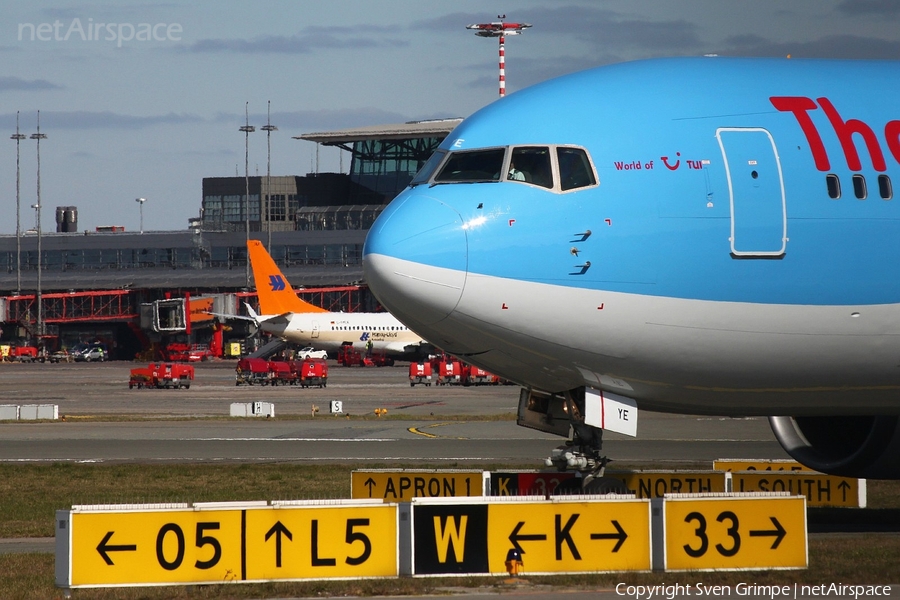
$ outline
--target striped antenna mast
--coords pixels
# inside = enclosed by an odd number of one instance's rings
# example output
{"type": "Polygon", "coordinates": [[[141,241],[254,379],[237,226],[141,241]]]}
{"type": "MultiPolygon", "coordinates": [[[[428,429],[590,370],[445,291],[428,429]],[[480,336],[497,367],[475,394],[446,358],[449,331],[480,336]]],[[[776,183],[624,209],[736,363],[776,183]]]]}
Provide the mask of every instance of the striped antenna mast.
{"type": "Polygon", "coordinates": [[[482,37],[495,37],[499,38],[499,95],[501,98],[505,96],[506,87],[505,64],[505,37],[508,35],[518,35],[522,33],[524,29],[532,27],[532,25],[527,23],[509,23],[504,21],[507,15],[498,15],[499,21],[488,23],[466,25],[466,29],[474,30],[476,35],[482,37]]]}

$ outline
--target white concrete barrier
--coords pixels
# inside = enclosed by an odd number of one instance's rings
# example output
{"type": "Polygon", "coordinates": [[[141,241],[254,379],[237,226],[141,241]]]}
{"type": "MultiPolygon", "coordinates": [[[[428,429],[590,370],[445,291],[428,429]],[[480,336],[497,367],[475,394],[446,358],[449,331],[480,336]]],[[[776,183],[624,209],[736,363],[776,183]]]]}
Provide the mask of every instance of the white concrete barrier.
{"type": "Polygon", "coordinates": [[[58,419],[58,405],[46,404],[38,405],[34,403],[29,405],[22,405],[18,407],[18,420],[54,420],[58,419]]]}
{"type": "Polygon", "coordinates": [[[232,403],[230,406],[230,416],[235,417],[275,417],[274,403],[264,402],[251,402],[249,403],[232,403]]]}

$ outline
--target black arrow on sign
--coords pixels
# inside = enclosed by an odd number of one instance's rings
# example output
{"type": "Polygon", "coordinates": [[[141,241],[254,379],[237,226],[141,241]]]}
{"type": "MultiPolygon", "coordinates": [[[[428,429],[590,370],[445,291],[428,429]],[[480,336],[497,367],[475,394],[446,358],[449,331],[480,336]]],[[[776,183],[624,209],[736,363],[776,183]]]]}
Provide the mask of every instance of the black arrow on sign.
{"type": "Polygon", "coordinates": [[[611,520],[612,525],[616,528],[617,532],[615,533],[594,533],[590,534],[590,540],[613,539],[618,540],[612,551],[613,553],[617,552],[628,537],[624,529],[622,528],[617,520],[611,520]]]}
{"type": "Polygon", "coordinates": [[[137,551],[137,544],[117,545],[109,545],[108,543],[113,535],[114,531],[109,531],[104,537],[96,548],[98,552],[104,560],[108,566],[114,566],[114,564],[107,552],[132,551],[137,551]]]}
{"type": "Polygon", "coordinates": [[[842,499],[845,503],[847,499],[847,494],[851,487],[847,481],[842,480],[837,487],[842,490],[842,499]]]}
{"type": "Polygon", "coordinates": [[[369,488],[369,497],[372,498],[372,492],[373,488],[376,484],[376,483],[370,476],[363,484],[369,488]]]}
{"type": "Polygon", "coordinates": [[[775,528],[774,530],[751,530],[748,534],[752,537],[776,537],[771,547],[773,550],[777,548],[787,532],[775,517],[770,517],[770,519],[775,528]]]}
{"type": "Polygon", "coordinates": [[[520,529],[524,526],[525,522],[519,522],[508,538],[515,548],[523,555],[526,551],[520,546],[519,541],[545,541],[548,537],[544,534],[519,534],[520,529]]]}
{"type": "Polygon", "coordinates": [[[279,568],[282,566],[282,534],[292,541],[292,533],[279,521],[276,522],[265,535],[265,541],[268,541],[272,535],[276,535],[276,567],[279,568]]]}

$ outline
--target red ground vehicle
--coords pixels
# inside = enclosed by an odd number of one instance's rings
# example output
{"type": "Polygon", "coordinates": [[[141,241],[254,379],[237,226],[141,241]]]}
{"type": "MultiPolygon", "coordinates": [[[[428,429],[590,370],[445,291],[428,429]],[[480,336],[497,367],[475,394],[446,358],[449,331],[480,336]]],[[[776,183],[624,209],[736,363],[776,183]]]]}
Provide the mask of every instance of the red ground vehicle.
{"type": "Polygon", "coordinates": [[[413,387],[417,384],[423,384],[427,386],[431,386],[432,378],[432,367],[430,362],[426,362],[422,363],[410,363],[409,372],[410,386],[413,387]]]}
{"type": "Polygon", "coordinates": [[[451,357],[446,357],[440,364],[437,381],[438,385],[461,385],[463,382],[463,366],[461,362],[451,357]]]}
{"type": "Polygon", "coordinates": [[[337,359],[339,364],[347,367],[356,366],[374,366],[373,362],[362,355],[359,350],[356,349],[349,345],[347,345],[340,348],[337,359]]]}
{"type": "Polygon", "coordinates": [[[170,343],[166,346],[166,350],[169,360],[184,362],[198,362],[208,360],[214,356],[208,346],[200,344],[170,343]]]}
{"type": "Polygon", "coordinates": [[[431,355],[428,359],[432,369],[432,373],[436,375],[440,373],[440,363],[448,358],[445,354],[437,354],[435,355],[431,355]]]}
{"type": "Polygon", "coordinates": [[[375,366],[380,367],[388,367],[394,365],[394,359],[388,356],[383,352],[373,352],[371,356],[371,360],[375,366]]]}
{"type": "Polygon", "coordinates": [[[189,389],[194,376],[194,366],[174,363],[150,363],[148,367],[132,369],[129,382],[129,390],[135,387],[142,388],[180,388],[189,389]]]}
{"type": "Polygon", "coordinates": [[[464,385],[495,385],[499,383],[499,377],[490,373],[485,370],[475,366],[467,366],[465,376],[464,385]]]}
{"type": "Polygon", "coordinates": [[[244,358],[239,360],[236,369],[236,385],[240,385],[245,384],[252,385],[256,384],[261,385],[265,385],[269,383],[269,374],[268,361],[261,358],[244,358]]]}
{"type": "Polygon", "coordinates": [[[309,358],[302,361],[300,368],[300,385],[305,388],[312,386],[316,386],[323,388],[327,386],[328,367],[326,361],[322,359],[313,358],[309,358]]]}
{"type": "Polygon", "coordinates": [[[352,361],[355,354],[358,361],[359,352],[353,349],[352,346],[346,345],[340,347],[337,353],[337,361],[339,365],[346,366],[355,366],[352,364],[347,363],[352,361]]]}
{"type": "Polygon", "coordinates": [[[290,362],[285,361],[268,361],[268,368],[269,378],[268,383],[273,386],[279,385],[292,385],[297,383],[297,374],[292,370],[290,362]]]}
{"type": "Polygon", "coordinates": [[[152,367],[144,367],[140,368],[130,369],[129,389],[136,387],[140,389],[146,387],[156,387],[152,367]]]}
{"type": "Polygon", "coordinates": [[[364,367],[379,366],[394,366],[394,359],[381,352],[374,352],[369,355],[365,354],[349,345],[345,345],[340,348],[337,355],[338,364],[345,366],[360,366],[364,367]]]}
{"type": "Polygon", "coordinates": [[[8,361],[29,362],[34,362],[38,360],[39,356],[37,347],[31,346],[15,346],[10,348],[8,356],[8,361]]]}

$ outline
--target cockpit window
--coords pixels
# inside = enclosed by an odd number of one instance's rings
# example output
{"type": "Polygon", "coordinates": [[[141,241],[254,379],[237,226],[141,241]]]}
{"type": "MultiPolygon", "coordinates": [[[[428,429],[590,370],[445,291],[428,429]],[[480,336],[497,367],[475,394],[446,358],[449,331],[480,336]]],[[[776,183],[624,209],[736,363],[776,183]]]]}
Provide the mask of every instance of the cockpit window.
{"type": "Polygon", "coordinates": [[[548,147],[515,147],[512,151],[507,179],[529,183],[547,188],[553,188],[553,179],[551,165],[550,151],[548,147]]]}
{"type": "Polygon", "coordinates": [[[496,149],[452,152],[441,170],[434,180],[436,183],[449,182],[472,182],[499,181],[505,155],[505,148],[494,148],[496,149]]]}
{"type": "Polygon", "coordinates": [[[560,190],[565,191],[577,188],[595,185],[596,181],[586,153],[583,149],[567,147],[558,147],[557,150],[560,178],[560,190]]]}
{"type": "Polygon", "coordinates": [[[426,161],[410,183],[412,187],[423,184],[470,183],[489,183],[503,180],[513,183],[523,183],[541,187],[557,193],[598,185],[597,176],[587,151],[582,147],[548,145],[544,146],[518,146],[486,148],[454,151],[438,150],[426,161]]]}
{"type": "Polygon", "coordinates": [[[410,182],[410,186],[414,186],[426,183],[432,176],[447,154],[446,150],[436,150],[419,170],[410,182]]]}

